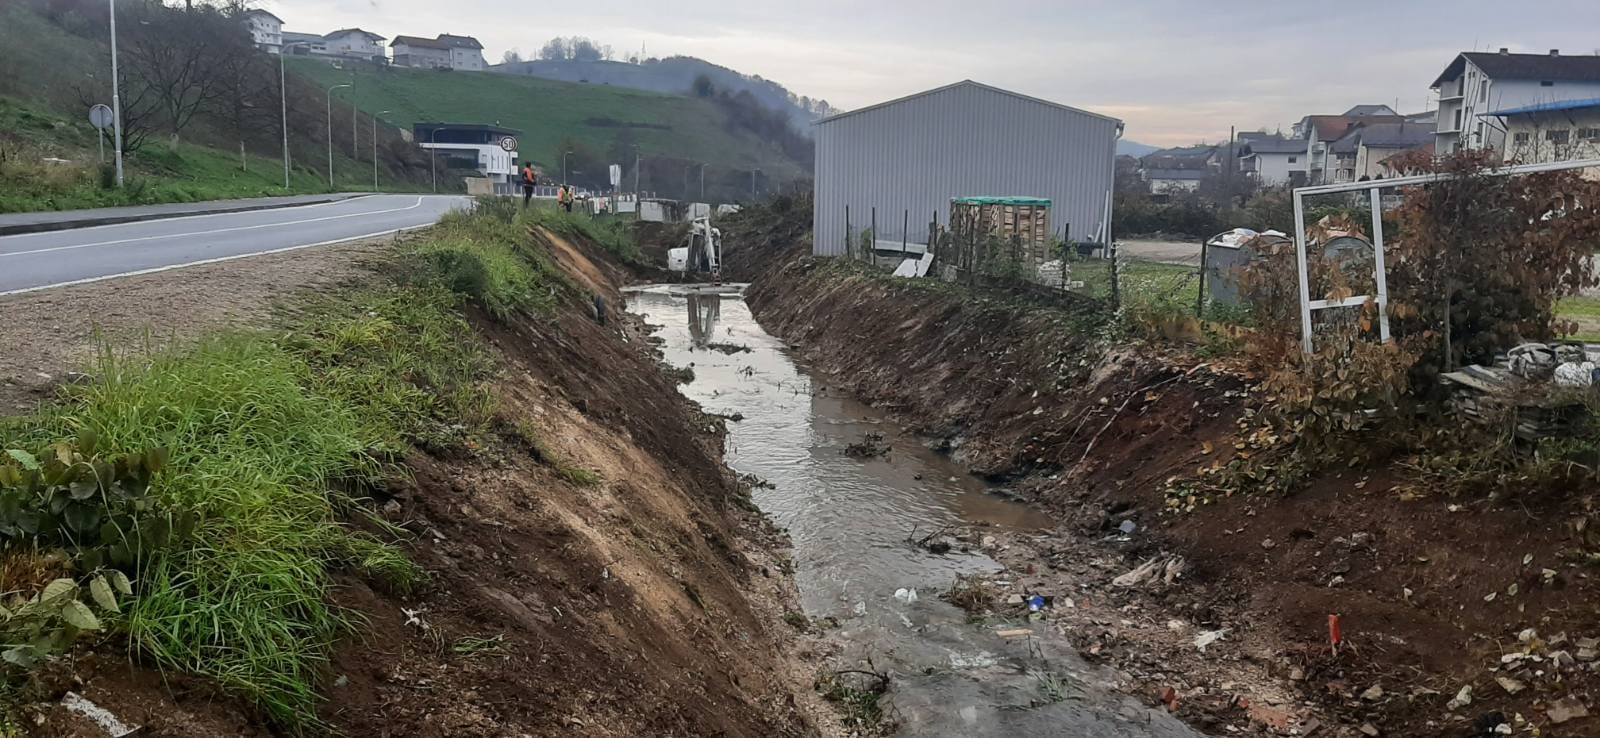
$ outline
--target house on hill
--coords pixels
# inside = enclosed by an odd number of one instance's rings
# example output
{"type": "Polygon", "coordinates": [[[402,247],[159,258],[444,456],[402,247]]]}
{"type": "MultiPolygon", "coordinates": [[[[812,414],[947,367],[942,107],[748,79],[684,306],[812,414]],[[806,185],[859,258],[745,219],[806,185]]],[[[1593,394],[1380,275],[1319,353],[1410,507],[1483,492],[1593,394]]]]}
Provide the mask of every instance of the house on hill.
{"type": "Polygon", "coordinates": [[[1295,186],[1304,185],[1306,178],[1306,145],[1304,141],[1285,138],[1280,135],[1249,135],[1241,134],[1238,154],[1240,172],[1263,186],[1290,185],[1295,186]]]}
{"type": "Polygon", "coordinates": [[[1564,55],[1554,48],[1546,54],[1515,54],[1503,47],[1496,52],[1465,52],[1458,54],[1430,86],[1439,96],[1435,148],[1442,156],[1464,148],[1505,149],[1505,131],[1493,125],[1497,116],[1484,114],[1576,100],[1600,98],[1600,55],[1564,55]]]}
{"type": "Polygon", "coordinates": [[[259,9],[252,9],[245,12],[243,18],[247,29],[251,35],[253,43],[260,49],[268,53],[277,54],[281,52],[283,43],[282,19],[267,11],[259,9]]]}
{"type": "Polygon", "coordinates": [[[476,39],[469,36],[457,36],[449,34],[441,34],[432,39],[422,37],[401,35],[396,37],[390,45],[393,53],[393,63],[397,66],[416,68],[450,69],[469,71],[482,71],[488,68],[482,53],[484,46],[476,39]]]}
{"type": "MultiPolygon", "coordinates": [[[[1548,163],[1581,159],[1600,158],[1600,97],[1522,106],[1484,113],[1479,116],[1499,120],[1504,140],[1502,154],[1505,159],[1528,163],[1548,163]]],[[[1597,170],[1588,168],[1586,175],[1591,176],[1597,170]]]]}
{"type": "Polygon", "coordinates": [[[387,61],[385,50],[382,44],[386,37],[358,28],[339,29],[324,36],[327,52],[332,55],[367,61],[387,61]]]}

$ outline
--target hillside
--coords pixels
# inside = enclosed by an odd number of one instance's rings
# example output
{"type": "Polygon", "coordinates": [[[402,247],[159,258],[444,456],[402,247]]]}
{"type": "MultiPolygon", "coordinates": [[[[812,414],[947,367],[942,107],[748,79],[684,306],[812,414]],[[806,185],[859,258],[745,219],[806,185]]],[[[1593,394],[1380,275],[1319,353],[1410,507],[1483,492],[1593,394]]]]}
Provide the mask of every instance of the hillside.
{"type": "MultiPolygon", "coordinates": [[[[289,187],[284,188],[280,126],[276,115],[257,117],[247,129],[234,134],[214,106],[198,112],[173,147],[168,129],[151,116],[151,136],[144,147],[126,156],[127,187],[113,188],[111,176],[101,162],[98,136],[87,120],[88,103],[110,103],[108,52],[102,37],[105,17],[83,10],[62,10],[47,18],[42,2],[0,2],[0,113],[0,212],[51,210],[322,192],[327,191],[325,107],[320,95],[306,85],[291,83],[288,99],[293,168],[289,187]]],[[[363,117],[357,158],[351,157],[349,108],[334,108],[336,189],[344,190],[372,188],[371,129],[363,117]]],[[[380,129],[381,187],[406,190],[421,188],[426,162],[398,141],[398,131],[380,129]]],[[[130,29],[120,34],[124,47],[124,105],[135,109],[137,74],[126,53],[142,34],[163,34],[162,15],[152,15],[150,24],[137,23],[141,8],[125,6],[118,11],[130,29]]],[[[271,78],[240,99],[251,109],[275,112],[279,103],[275,66],[262,56],[254,70],[271,78]]],[[[109,162],[113,148],[108,135],[105,157],[109,162]]]]}
{"type": "Polygon", "coordinates": [[[704,75],[717,89],[737,93],[747,91],[761,104],[784,113],[793,124],[803,130],[813,119],[834,112],[824,100],[799,97],[777,82],[749,75],[695,57],[676,56],[663,59],[649,59],[639,64],[603,60],[545,59],[497,65],[493,69],[502,73],[528,75],[546,79],[616,86],[672,94],[682,94],[689,91],[697,78],[704,75]]]}
{"type": "Polygon", "coordinates": [[[776,145],[747,132],[730,130],[725,113],[707,100],[599,85],[554,81],[525,76],[434,70],[386,69],[338,69],[317,61],[299,60],[291,64],[294,73],[325,86],[354,81],[354,87],[335,94],[369,112],[390,111],[381,115],[386,122],[405,128],[422,121],[497,124],[521,130],[519,155],[553,176],[562,169],[561,151],[574,150],[568,162],[569,179],[583,186],[604,188],[606,164],[621,164],[631,188],[634,144],[643,158],[640,188],[670,196],[682,194],[687,180],[691,194],[698,194],[700,165],[704,163],[707,197],[727,199],[748,195],[752,171],[760,169],[759,188],[765,192],[806,176],[811,161],[796,161],[776,145]]]}

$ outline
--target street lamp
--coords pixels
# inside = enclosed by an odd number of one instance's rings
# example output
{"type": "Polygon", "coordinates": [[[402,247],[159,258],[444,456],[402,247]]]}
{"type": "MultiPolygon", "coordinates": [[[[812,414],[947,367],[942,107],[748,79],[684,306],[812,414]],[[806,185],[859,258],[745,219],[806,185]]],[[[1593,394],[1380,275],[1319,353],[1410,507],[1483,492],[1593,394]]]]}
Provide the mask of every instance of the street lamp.
{"type": "Polygon", "coordinates": [[[123,140],[123,134],[120,101],[120,81],[118,69],[118,62],[115,0],[109,0],[110,20],[111,71],[113,90],[112,94],[114,117],[115,159],[115,184],[120,188],[124,183],[123,140]]]}
{"type": "Polygon", "coordinates": [[[575,152],[568,151],[563,153],[562,158],[562,183],[563,185],[567,184],[567,158],[575,152]]]}
{"type": "Polygon", "coordinates": [[[373,162],[373,188],[374,192],[379,191],[379,180],[378,149],[377,144],[378,142],[377,129],[378,116],[390,113],[388,109],[372,115],[372,140],[373,162]]]}
{"type": "Polygon", "coordinates": [[[700,182],[700,201],[705,202],[705,173],[706,163],[702,162],[700,166],[699,178],[700,182]]]}
{"type": "Polygon", "coordinates": [[[757,196],[757,175],[763,171],[758,168],[752,170],[752,202],[754,202],[757,196]]]}
{"type": "Polygon", "coordinates": [[[437,186],[436,142],[436,138],[439,128],[436,124],[432,129],[430,135],[430,167],[432,174],[432,190],[435,195],[438,191],[437,186]]]}
{"type": "Polygon", "coordinates": [[[351,84],[339,84],[329,87],[327,93],[327,131],[328,171],[330,192],[335,186],[334,181],[332,123],[331,109],[331,92],[337,89],[353,87],[351,84]]]}
{"type": "Polygon", "coordinates": [[[290,155],[288,137],[286,79],[284,56],[288,54],[289,49],[305,45],[305,41],[288,44],[282,44],[279,51],[280,81],[280,90],[282,125],[283,158],[284,174],[284,186],[287,191],[290,187],[290,155]]]}

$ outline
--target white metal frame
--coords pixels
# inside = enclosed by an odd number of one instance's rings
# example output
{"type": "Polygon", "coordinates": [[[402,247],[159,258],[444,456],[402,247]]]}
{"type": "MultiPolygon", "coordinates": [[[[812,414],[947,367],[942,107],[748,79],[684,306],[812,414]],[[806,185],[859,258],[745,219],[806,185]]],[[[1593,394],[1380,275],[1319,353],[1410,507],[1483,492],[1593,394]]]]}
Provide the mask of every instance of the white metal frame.
{"type": "MultiPolygon", "coordinates": [[[[1303,349],[1308,355],[1314,351],[1311,318],[1314,311],[1363,305],[1371,299],[1378,307],[1380,340],[1386,343],[1391,340],[1388,318],[1388,298],[1382,217],[1381,189],[1421,185],[1455,178],[1449,174],[1432,174],[1371,181],[1295,188],[1292,193],[1303,349]],[[1376,295],[1353,296],[1339,300],[1312,300],[1309,293],[1308,259],[1304,207],[1304,197],[1309,196],[1369,191],[1372,214],[1372,239],[1375,256],[1376,295]]],[[[1509,166],[1485,172],[1486,176],[1507,176],[1600,167],[1600,159],[1581,160],[1509,166]]]]}

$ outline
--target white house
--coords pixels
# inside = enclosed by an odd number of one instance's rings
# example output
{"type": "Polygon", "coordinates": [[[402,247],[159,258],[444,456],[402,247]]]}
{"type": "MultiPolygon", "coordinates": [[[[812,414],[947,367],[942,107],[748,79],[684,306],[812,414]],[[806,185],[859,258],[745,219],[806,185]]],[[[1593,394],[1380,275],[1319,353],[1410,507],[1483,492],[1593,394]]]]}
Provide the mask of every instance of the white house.
{"type": "Polygon", "coordinates": [[[1566,101],[1600,97],[1600,56],[1565,56],[1553,48],[1548,54],[1514,54],[1502,47],[1498,52],[1464,52],[1459,54],[1431,85],[1440,97],[1435,142],[1437,152],[1443,156],[1463,148],[1505,149],[1505,131],[1499,127],[1495,116],[1483,114],[1566,101]]]}
{"type": "Polygon", "coordinates": [[[1504,133],[1503,155],[1506,160],[1514,159],[1522,163],[1543,163],[1600,157],[1600,97],[1516,107],[1479,115],[1498,122],[1504,133]]]}
{"type": "Polygon", "coordinates": [[[1399,156],[1407,152],[1420,149],[1431,151],[1433,146],[1434,128],[1431,124],[1407,123],[1381,123],[1363,127],[1358,131],[1359,141],[1356,158],[1351,175],[1356,179],[1394,176],[1399,156]]]}
{"type": "Polygon", "coordinates": [[[1306,141],[1294,140],[1273,135],[1243,137],[1239,149],[1239,164],[1241,173],[1254,178],[1260,185],[1267,186],[1304,184],[1306,177],[1306,141]]]}
{"type": "Polygon", "coordinates": [[[518,147],[517,137],[521,131],[492,125],[441,123],[415,123],[411,132],[418,146],[437,158],[440,173],[446,170],[476,170],[481,176],[499,184],[508,184],[514,181],[517,173],[518,147]]]}
{"type": "Polygon", "coordinates": [[[450,59],[450,67],[455,70],[474,71],[483,71],[487,66],[483,53],[484,48],[478,40],[470,36],[459,36],[448,34],[439,34],[436,39],[449,47],[450,59]]]}
{"type": "Polygon", "coordinates": [[[390,44],[393,56],[392,63],[397,66],[413,68],[447,69],[451,67],[452,48],[439,40],[403,35],[398,35],[390,44]]]}
{"type": "Polygon", "coordinates": [[[335,30],[323,37],[326,44],[327,53],[348,58],[364,60],[386,59],[385,49],[382,43],[385,39],[383,36],[357,28],[335,30]]]}
{"type": "Polygon", "coordinates": [[[274,54],[280,53],[283,45],[282,20],[270,12],[259,9],[251,9],[244,14],[244,21],[255,45],[262,50],[274,54]]]}

